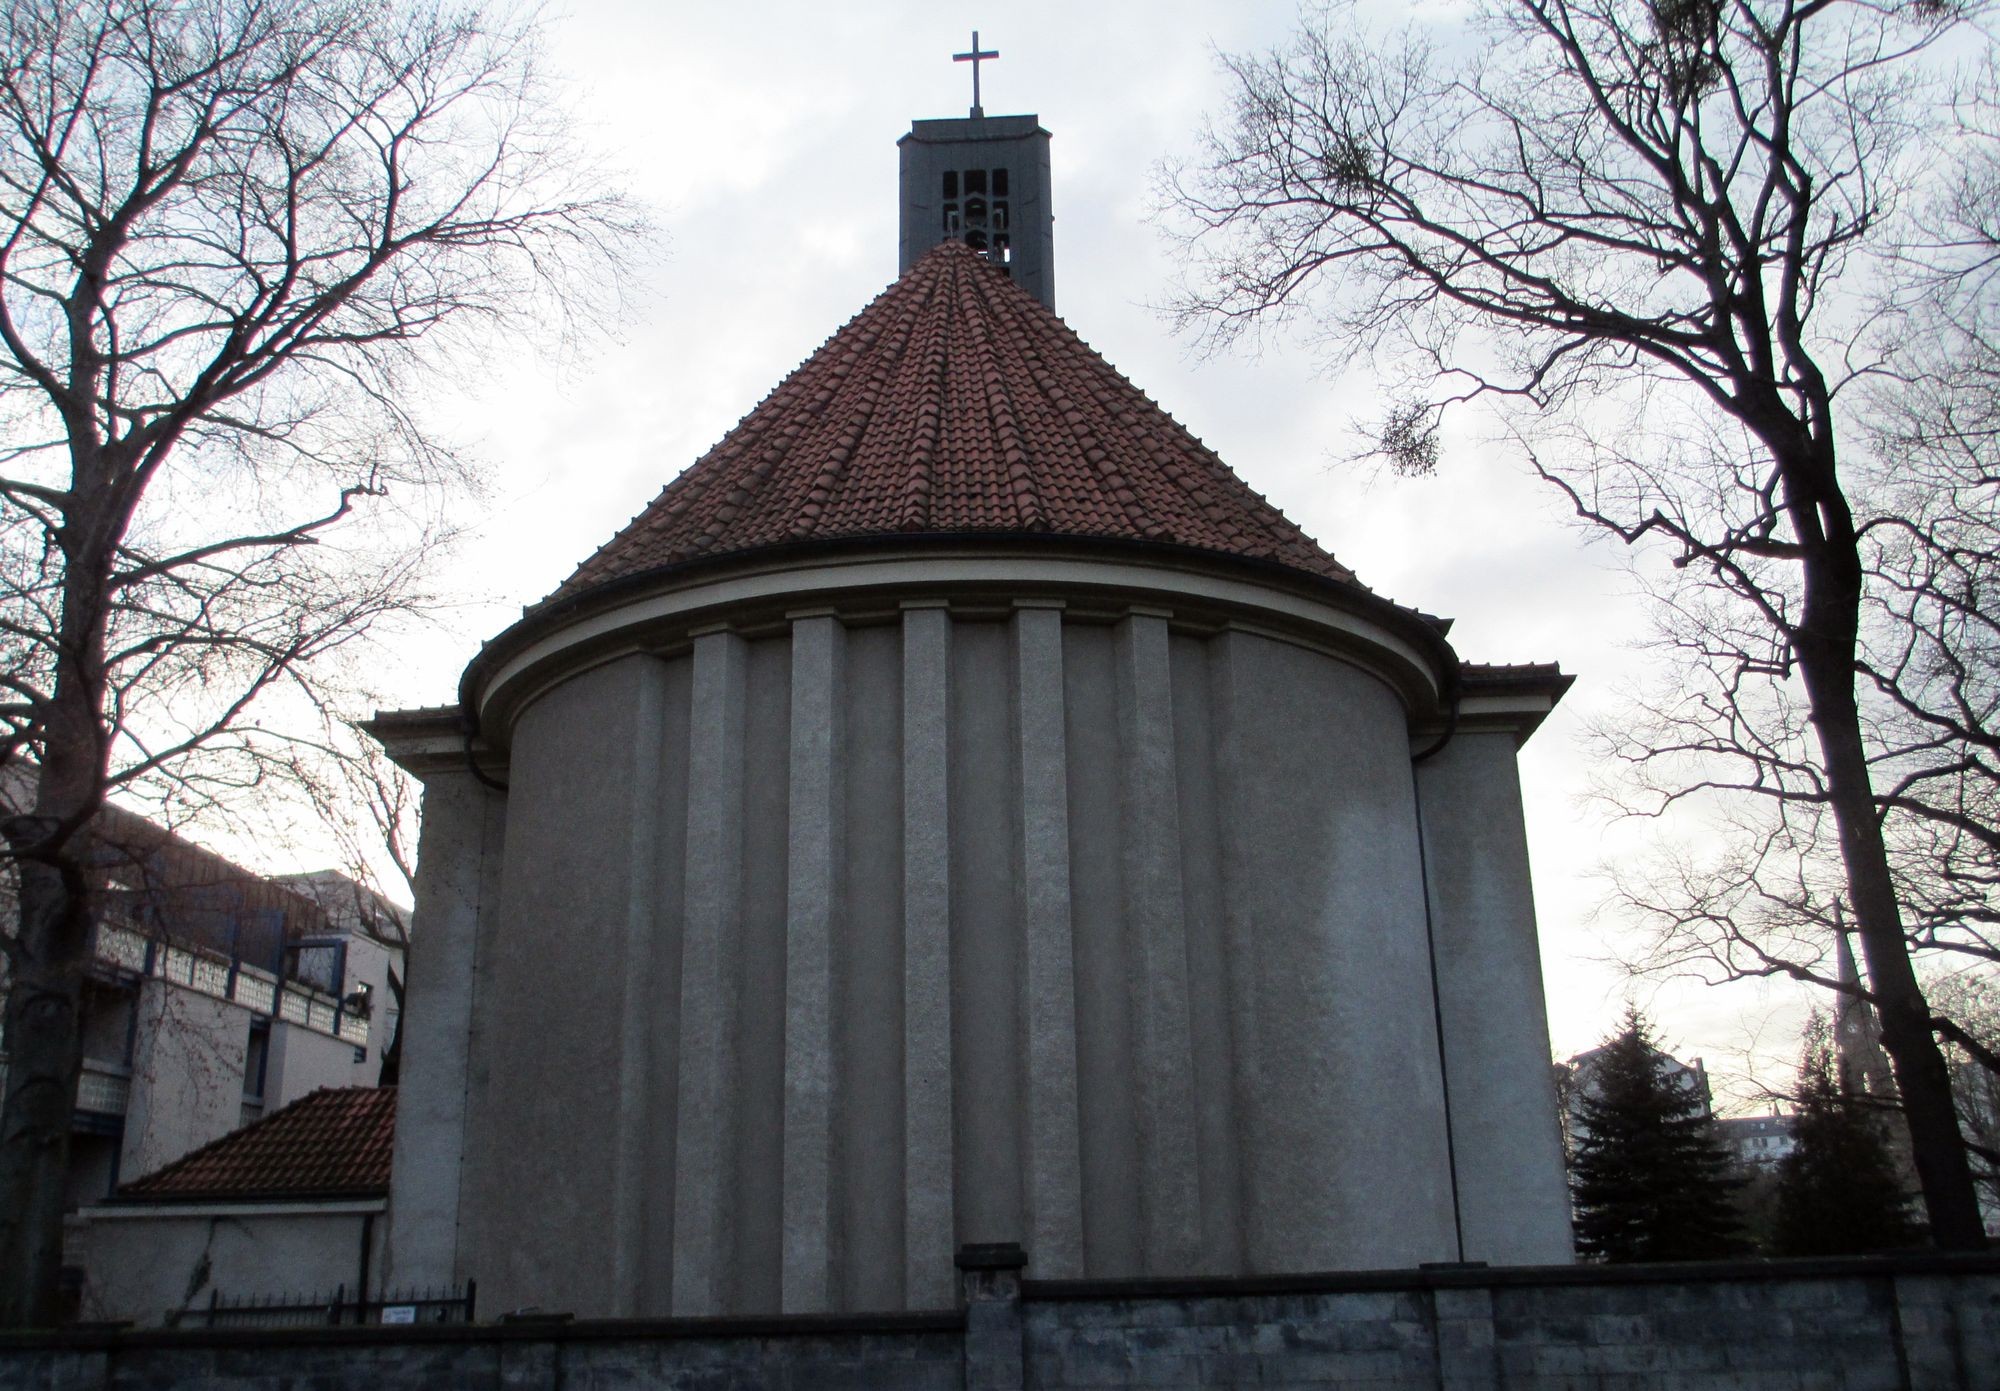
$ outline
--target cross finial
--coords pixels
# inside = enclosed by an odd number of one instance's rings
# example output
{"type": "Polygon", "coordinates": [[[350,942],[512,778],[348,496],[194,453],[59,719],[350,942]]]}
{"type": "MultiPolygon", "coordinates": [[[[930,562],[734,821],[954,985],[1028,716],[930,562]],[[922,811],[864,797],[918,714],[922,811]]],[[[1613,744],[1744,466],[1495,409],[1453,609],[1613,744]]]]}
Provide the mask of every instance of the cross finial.
{"type": "Polygon", "coordinates": [[[981,101],[979,65],[983,59],[996,59],[1000,56],[997,50],[985,51],[980,50],[978,31],[974,30],[972,36],[971,52],[953,54],[953,60],[963,62],[968,61],[972,63],[973,81],[973,102],[970,113],[973,118],[983,118],[984,113],[981,101]]]}

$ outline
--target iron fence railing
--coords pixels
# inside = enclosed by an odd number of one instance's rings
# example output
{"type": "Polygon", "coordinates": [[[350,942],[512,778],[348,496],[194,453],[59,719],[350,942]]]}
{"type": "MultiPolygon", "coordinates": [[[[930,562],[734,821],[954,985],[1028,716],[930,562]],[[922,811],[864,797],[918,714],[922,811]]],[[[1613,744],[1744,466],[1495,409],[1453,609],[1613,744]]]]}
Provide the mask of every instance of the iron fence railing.
{"type": "Polygon", "coordinates": [[[377,1324],[470,1324],[476,1313],[476,1282],[469,1280],[459,1287],[414,1289],[385,1292],[378,1297],[352,1296],[343,1284],[330,1293],[233,1296],[212,1289],[208,1305],[178,1311],[168,1319],[171,1326],[209,1328],[272,1328],[377,1324]]]}

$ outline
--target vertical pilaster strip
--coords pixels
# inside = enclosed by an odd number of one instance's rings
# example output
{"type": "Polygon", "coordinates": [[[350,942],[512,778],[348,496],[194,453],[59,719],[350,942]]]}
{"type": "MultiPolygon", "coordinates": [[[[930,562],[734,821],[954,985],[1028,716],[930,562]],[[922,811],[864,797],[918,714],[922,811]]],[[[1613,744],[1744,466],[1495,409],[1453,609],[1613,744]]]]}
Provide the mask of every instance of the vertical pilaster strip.
{"type": "Polygon", "coordinates": [[[1081,1188],[1074,968],[1072,937],[1062,627],[1060,607],[1019,605],[1013,620],[1023,879],[1023,1009],[1027,1087],[1026,1166],[1027,1252],[1039,1278],[1075,1278],[1083,1275],[1081,1188]]]}
{"type": "Polygon", "coordinates": [[[479,952],[497,914],[506,811],[505,793],[481,786],[461,760],[452,770],[425,773],[414,926],[426,946],[410,956],[407,968],[416,1007],[402,1018],[406,1048],[391,1174],[400,1200],[388,1216],[387,1277],[402,1285],[449,1284],[459,1279],[460,1185],[466,1138],[474,1037],[477,1026],[476,985],[492,971],[479,952]]]}
{"type": "Polygon", "coordinates": [[[724,630],[696,636],[692,661],[688,762],[688,805],[680,1016],[680,1085],[678,1091],[672,1313],[685,1317],[723,1313],[729,1295],[735,1094],[735,952],[741,926],[741,862],[743,829],[746,656],[744,640],[724,630]]]}
{"type": "Polygon", "coordinates": [[[1231,1044],[1233,1104],[1239,1130],[1236,1167],[1245,1261],[1250,1272],[1268,1269],[1279,1246],[1272,1228],[1283,1216],[1272,1211],[1270,1188],[1259,1167],[1269,1153],[1263,1136],[1265,1098],[1259,973],[1263,963],[1256,911],[1256,874],[1245,833],[1253,791],[1245,767],[1243,694],[1242,637],[1227,630],[1210,641],[1211,735],[1215,759],[1216,815],[1220,852],[1231,1044]]]}
{"type": "Polygon", "coordinates": [[[1118,625],[1116,647],[1119,691],[1124,884],[1132,995],[1134,1064],[1141,1172],[1140,1212],[1147,1273],[1164,1274],[1192,1270],[1200,1255],[1199,1188],[1194,1077],[1167,621],[1163,615],[1135,611],[1118,625]]]}
{"type": "Polygon", "coordinates": [[[840,813],[845,785],[842,703],[844,629],[831,614],[796,616],[792,625],[789,782],[783,1158],[784,1227],[781,1302],[784,1313],[823,1312],[830,1307],[833,1062],[832,1011],[832,949],[839,903],[840,813]]]}
{"type": "Polygon", "coordinates": [[[905,1165],[905,1304],[912,1309],[949,1308],[955,1303],[951,1020],[948,771],[950,618],[943,606],[908,606],[903,613],[905,1165]]]}
{"type": "Polygon", "coordinates": [[[656,1006],[653,987],[658,845],[665,713],[665,671],[660,662],[647,659],[637,673],[632,714],[630,801],[625,817],[627,832],[626,913],[620,962],[614,963],[625,981],[621,1010],[613,1189],[612,1287],[614,1315],[631,1316],[638,1313],[646,1236],[645,1201],[652,1179],[646,1159],[649,1124],[652,1019],[656,1006]]]}

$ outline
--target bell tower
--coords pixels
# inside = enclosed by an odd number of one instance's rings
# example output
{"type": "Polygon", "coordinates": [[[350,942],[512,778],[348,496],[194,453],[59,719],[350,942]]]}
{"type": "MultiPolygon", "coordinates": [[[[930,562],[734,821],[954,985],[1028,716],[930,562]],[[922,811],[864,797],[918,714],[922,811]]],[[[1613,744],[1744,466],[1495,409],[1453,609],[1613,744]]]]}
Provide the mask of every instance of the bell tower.
{"type": "Polygon", "coordinates": [[[900,225],[899,274],[909,269],[928,249],[945,240],[962,240],[979,250],[1044,305],[1054,309],[1053,225],[1049,135],[1035,115],[986,116],[979,95],[979,62],[998,57],[997,51],[981,51],[976,30],[971,52],[954,56],[973,65],[974,102],[967,118],[914,120],[910,131],[900,139],[900,225]]]}

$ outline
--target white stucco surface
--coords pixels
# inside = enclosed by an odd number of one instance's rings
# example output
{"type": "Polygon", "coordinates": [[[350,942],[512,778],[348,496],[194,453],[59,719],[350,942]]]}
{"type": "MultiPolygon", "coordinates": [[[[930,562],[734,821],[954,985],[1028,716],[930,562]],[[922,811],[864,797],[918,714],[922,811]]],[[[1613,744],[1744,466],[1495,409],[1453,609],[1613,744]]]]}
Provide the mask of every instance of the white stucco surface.
{"type": "MultiPolygon", "coordinates": [[[[205,1308],[214,1291],[231,1298],[331,1295],[343,1285],[351,1297],[361,1279],[363,1223],[379,1224],[383,1203],[108,1206],[83,1209],[76,1219],[85,1256],[84,1316],[94,1319],[129,1320],[143,1326],[161,1326],[177,1311],[205,1308]]],[[[368,1288],[377,1289],[379,1273],[371,1259],[368,1288]]]]}
{"type": "Polygon", "coordinates": [[[132,1073],[120,1165],[123,1179],[139,1178],[238,1127],[242,1119],[243,1081],[251,1012],[241,1006],[155,978],[147,978],[139,988],[132,1073]]]}

